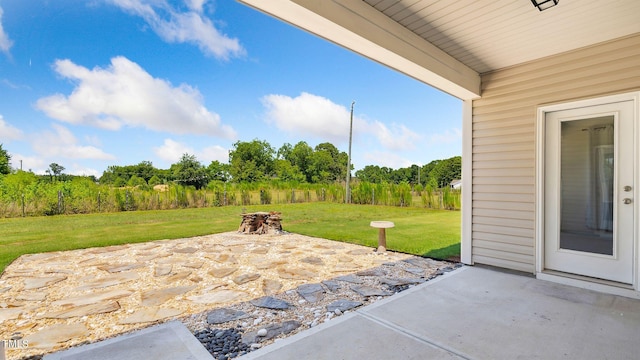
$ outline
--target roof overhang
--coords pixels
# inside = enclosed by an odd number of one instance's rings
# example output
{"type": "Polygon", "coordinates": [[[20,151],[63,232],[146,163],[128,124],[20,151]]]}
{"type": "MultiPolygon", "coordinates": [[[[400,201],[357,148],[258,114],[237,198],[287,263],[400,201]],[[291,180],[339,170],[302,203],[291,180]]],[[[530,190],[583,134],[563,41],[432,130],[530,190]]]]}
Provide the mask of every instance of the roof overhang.
{"type": "Polygon", "coordinates": [[[475,71],[362,1],[358,0],[336,2],[332,0],[237,0],[250,6],[362,55],[461,99],[466,100],[480,97],[480,75],[475,71]]]}

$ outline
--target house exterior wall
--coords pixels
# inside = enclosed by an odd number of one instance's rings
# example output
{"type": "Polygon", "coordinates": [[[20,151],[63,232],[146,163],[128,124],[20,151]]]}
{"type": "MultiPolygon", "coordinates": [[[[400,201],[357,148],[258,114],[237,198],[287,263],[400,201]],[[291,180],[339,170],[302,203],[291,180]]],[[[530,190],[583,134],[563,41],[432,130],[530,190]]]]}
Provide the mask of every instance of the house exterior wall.
{"type": "Polygon", "coordinates": [[[471,254],[472,262],[534,273],[535,265],[536,137],[536,111],[538,106],[631,91],[640,90],[640,34],[627,37],[482,75],[482,98],[473,101],[472,120],[472,191],[471,254]]]}

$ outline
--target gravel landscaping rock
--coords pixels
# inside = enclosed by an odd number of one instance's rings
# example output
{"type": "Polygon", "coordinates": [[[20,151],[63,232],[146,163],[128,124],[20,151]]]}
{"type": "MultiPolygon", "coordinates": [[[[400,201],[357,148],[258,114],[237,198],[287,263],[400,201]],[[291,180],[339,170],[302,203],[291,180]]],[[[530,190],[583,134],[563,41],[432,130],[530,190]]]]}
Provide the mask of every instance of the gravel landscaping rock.
{"type": "Polygon", "coordinates": [[[231,321],[244,319],[250,316],[246,312],[227,308],[219,308],[221,309],[216,309],[208,313],[207,318],[207,324],[218,324],[225,323],[231,321]]]}
{"type": "Polygon", "coordinates": [[[337,310],[341,310],[339,311],[344,312],[360,306],[364,304],[363,303],[358,301],[352,301],[344,299],[343,299],[336,301],[328,305],[327,306],[327,311],[331,312],[335,312],[337,310]]]}
{"type": "Polygon", "coordinates": [[[266,296],[253,300],[249,301],[255,306],[260,307],[277,310],[285,310],[290,308],[291,304],[283,300],[279,299],[270,296],[266,296]]]}
{"type": "Polygon", "coordinates": [[[242,342],[242,335],[240,330],[234,328],[228,329],[220,329],[210,328],[197,331],[194,335],[212,355],[217,360],[224,360],[243,355],[251,351],[251,348],[247,344],[242,342]]]}

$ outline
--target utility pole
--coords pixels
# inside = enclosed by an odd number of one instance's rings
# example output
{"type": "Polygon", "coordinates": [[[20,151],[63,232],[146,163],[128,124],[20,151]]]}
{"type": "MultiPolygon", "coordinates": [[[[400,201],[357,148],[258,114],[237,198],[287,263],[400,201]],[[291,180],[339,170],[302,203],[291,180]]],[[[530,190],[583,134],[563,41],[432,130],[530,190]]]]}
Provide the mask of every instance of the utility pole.
{"type": "Polygon", "coordinates": [[[351,107],[350,120],[349,142],[348,149],[348,162],[347,166],[346,187],[346,197],[345,202],[349,205],[351,202],[350,176],[351,164],[351,151],[352,139],[353,117],[353,112],[355,101],[352,101],[351,107]]]}
{"type": "Polygon", "coordinates": [[[20,163],[20,169],[22,172],[23,168],[23,164],[22,166],[23,161],[21,158],[20,163]]]}

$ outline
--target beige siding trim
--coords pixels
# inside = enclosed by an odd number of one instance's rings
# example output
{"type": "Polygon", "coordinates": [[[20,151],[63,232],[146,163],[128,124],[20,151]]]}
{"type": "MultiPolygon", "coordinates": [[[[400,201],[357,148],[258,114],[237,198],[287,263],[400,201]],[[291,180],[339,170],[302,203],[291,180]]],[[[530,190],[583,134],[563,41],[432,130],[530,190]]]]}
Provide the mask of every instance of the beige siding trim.
{"type": "Polygon", "coordinates": [[[507,252],[526,256],[526,260],[527,259],[535,254],[531,247],[514,244],[497,242],[493,241],[487,241],[478,239],[473,246],[478,249],[485,249],[488,251],[496,251],[507,252]]]}
{"type": "MultiPolygon", "coordinates": [[[[487,233],[478,231],[473,235],[476,237],[476,241],[484,241],[484,243],[490,242],[493,243],[504,243],[514,245],[518,245],[530,249],[530,242],[528,238],[519,236],[499,234],[487,233]]],[[[479,247],[483,247],[482,245],[478,245],[479,247]]],[[[532,250],[528,250],[527,249],[528,253],[532,250]]],[[[485,244],[484,247],[488,247],[485,244]]]]}
{"type": "Polygon", "coordinates": [[[473,101],[473,156],[472,253],[473,262],[535,273],[536,245],[535,241],[536,227],[536,119],[538,106],[626,92],[640,89],[640,34],[609,42],[482,75],[482,98],[473,101]]]}
{"type": "Polygon", "coordinates": [[[534,219],[530,211],[503,210],[491,209],[484,209],[478,208],[473,210],[473,216],[488,216],[497,218],[506,219],[526,220],[533,221],[534,219]]]}
{"type": "MultiPolygon", "coordinates": [[[[529,177],[533,175],[530,168],[522,167],[509,168],[489,167],[485,167],[481,168],[474,168],[474,176],[478,178],[483,177],[489,177],[493,178],[498,177],[529,177]]],[[[491,161],[487,163],[498,163],[498,161],[491,161]]],[[[487,165],[485,164],[478,164],[481,165],[487,165]]]]}
{"type": "Polygon", "coordinates": [[[504,268],[530,273],[534,273],[535,271],[534,266],[530,265],[531,264],[516,261],[512,261],[497,257],[492,257],[477,255],[473,256],[475,263],[499,267],[504,268]]]}
{"type": "Polygon", "coordinates": [[[521,228],[491,225],[478,224],[474,223],[472,229],[474,233],[474,241],[475,239],[475,233],[476,231],[498,235],[505,235],[521,237],[525,237],[529,239],[529,244],[531,247],[531,242],[535,234],[534,229],[527,229],[521,228]]]}
{"type": "Polygon", "coordinates": [[[474,193],[473,196],[474,206],[484,200],[490,201],[505,202],[512,202],[519,203],[525,205],[529,205],[533,206],[535,199],[535,194],[520,194],[498,193],[474,193]]]}

